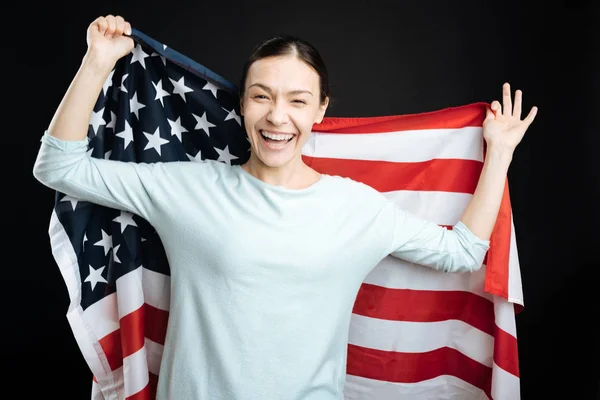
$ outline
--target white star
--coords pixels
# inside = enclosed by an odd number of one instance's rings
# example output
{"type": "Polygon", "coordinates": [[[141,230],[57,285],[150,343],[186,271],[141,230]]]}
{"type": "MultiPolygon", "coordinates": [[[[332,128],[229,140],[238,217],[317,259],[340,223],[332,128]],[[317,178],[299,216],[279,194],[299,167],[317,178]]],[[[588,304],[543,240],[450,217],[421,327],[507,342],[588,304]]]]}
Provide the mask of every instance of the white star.
{"type": "Polygon", "coordinates": [[[113,69],[105,81],[103,85],[103,94],[106,95],[108,88],[112,86],[112,79],[115,72],[115,70],[113,69]]]}
{"type": "Polygon", "coordinates": [[[66,195],[61,199],[61,203],[63,201],[67,201],[71,202],[71,204],[73,211],[74,211],[78,202],[78,199],[76,199],[68,195],[66,195]]]}
{"type": "Polygon", "coordinates": [[[99,127],[106,124],[106,122],[103,118],[102,115],[104,111],[104,107],[102,109],[96,112],[92,112],[92,113],[89,124],[92,126],[94,134],[97,134],[98,132],[99,127]]]}
{"type": "Polygon", "coordinates": [[[169,78],[174,87],[173,93],[175,94],[179,94],[182,98],[185,102],[186,100],[185,93],[189,92],[193,92],[193,90],[189,87],[185,86],[184,79],[183,75],[178,81],[172,80],[174,79],[169,78]]]}
{"type": "Polygon", "coordinates": [[[145,105],[141,103],[137,100],[137,93],[134,93],[133,97],[131,98],[129,102],[130,104],[130,108],[131,112],[135,114],[138,119],[139,119],[139,110],[145,107],[145,105]]]}
{"type": "Polygon", "coordinates": [[[84,233],[83,242],[82,240],[82,245],[85,245],[85,243],[88,239],[87,240],[87,235],[88,234],[84,233]]]}
{"type": "Polygon", "coordinates": [[[103,247],[105,255],[106,255],[112,246],[112,236],[107,234],[104,230],[101,230],[102,235],[102,239],[94,244],[94,245],[103,247]]]}
{"type": "Polygon", "coordinates": [[[118,250],[120,246],[120,244],[113,248],[113,258],[115,262],[120,263],[122,263],[121,262],[117,255],[118,250]]]}
{"type": "Polygon", "coordinates": [[[196,119],[197,123],[194,129],[199,131],[199,129],[204,130],[209,137],[210,137],[209,127],[213,127],[217,126],[213,124],[208,121],[206,117],[206,113],[205,111],[201,118],[194,114],[192,114],[195,119],[196,119]]]}
{"type": "Polygon", "coordinates": [[[241,127],[241,121],[240,116],[236,113],[235,109],[230,110],[232,111],[226,109],[222,107],[222,109],[228,112],[228,114],[224,120],[226,121],[234,118],[241,127]]]}
{"type": "Polygon", "coordinates": [[[94,149],[92,146],[90,149],[86,151],[86,155],[89,157],[92,157],[92,154],[94,149]]]}
{"type": "Polygon", "coordinates": [[[120,223],[121,231],[122,234],[128,225],[137,227],[137,225],[133,219],[133,214],[129,212],[125,211],[121,211],[119,216],[114,219],[113,221],[120,223]]]}
{"type": "Polygon", "coordinates": [[[201,89],[208,90],[210,90],[215,98],[217,97],[217,93],[218,87],[213,84],[209,82],[207,82],[205,86],[201,89]]]}
{"type": "Polygon", "coordinates": [[[217,161],[225,162],[226,164],[231,165],[231,160],[237,159],[239,158],[235,156],[230,153],[227,145],[223,150],[221,150],[215,147],[214,148],[219,154],[217,161]]]}
{"type": "Polygon", "coordinates": [[[174,135],[178,138],[181,143],[182,141],[182,133],[184,132],[188,132],[186,128],[181,125],[180,121],[180,117],[178,117],[177,120],[173,121],[167,118],[169,124],[171,128],[171,133],[172,137],[174,135]]]}
{"type": "Polygon", "coordinates": [[[121,83],[120,90],[126,93],[128,93],[128,91],[125,85],[125,81],[127,78],[129,74],[124,74],[121,79],[121,83]]]}
{"type": "Polygon", "coordinates": [[[156,95],[155,100],[160,100],[162,106],[164,107],[163,98],[163,97],[171,95],[168,92],[162,88],[162,80],[158,80],[160,81],[156,84],[152,83],[156,91],[156,95]]]}
{"type": "Polygon", "coordinates": [[[161,155],[161,147],[159,146],[169,143],[169,140],[161,138],[160,135],[159,131],[159,127],[157,127],[154,133],[155,134],[146,133],[148,132],[143,132],[143,133],[146,137],[148,139],[148,143],[144,149],[145,150],[152,148],[156,150],[159,155],[161,155]]]}
{"type": "Polygon", "coordinates": [[[132,64],[137,61],[141,64],[144,69],[146,69],[145,62],[145,58],[149,57],[149,55],[143,51],[143,50],[140,44],[138,44],[132,51],[132,56],[130,64],[131,63],[132,64]]]}
{"type": "Polygon", "coordinates": [[[201,151],[198,151],[196,155],[194,156],[190,155],[192,154],[186,153],[190,161],[197,162],[201,162],[203,161],[201,157],[201,151]]]}
{"type": "Polygon", "coordinates": [[[132,129],[127,120],[125,120],[124,130],[116,134],[117,137],[120,137],[124,139],[124,149],[126,149],[129,144],[134,140],[133,136],[133,132],[132,129]]]}
{"type": "Polygon", "coordinates": [[[110,159],[111,153],[112,155],[112,150],[108,150],[108,152],[107,150],[104,156],[104,159],[108,159],[106,160],[110,159]]]}
{"type": "Polygon", "coordinates": [[[85,278],[85,282],[90,282],[92,290],[94,290],[96,284],[100,282],[104,283],[108,282],[102,277],[102,273],[105,267],[106,266],[103,266],[96,270],[90,264],[89,266],[89,271],[90,271],[89,275],[85,278]]]}
{"type": "Polygon", "coordinates": [[[107,123],[106,128],[112,128],[114,132],[114,130],[116,125],[116,118],[117,118],[115,113],[112,110],[110,111],[111,119],[109,123],[107,123]]]}

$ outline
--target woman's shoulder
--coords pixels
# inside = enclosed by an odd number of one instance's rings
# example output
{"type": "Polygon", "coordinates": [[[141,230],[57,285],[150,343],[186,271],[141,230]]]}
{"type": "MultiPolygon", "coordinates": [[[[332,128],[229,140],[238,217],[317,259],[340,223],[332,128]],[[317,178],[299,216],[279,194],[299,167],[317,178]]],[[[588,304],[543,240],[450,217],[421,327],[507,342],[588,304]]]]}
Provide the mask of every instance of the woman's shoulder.
{"type": "Polygon", "coordinates": [[[355,180],[351,178],[338,175],[326,175],[329,182],[328,187],[334,192],[344,196],[352,196],[359,200],[375,201],[385,199],[382,193],[377,190],[373,187],[363,182],[355,180]]]}

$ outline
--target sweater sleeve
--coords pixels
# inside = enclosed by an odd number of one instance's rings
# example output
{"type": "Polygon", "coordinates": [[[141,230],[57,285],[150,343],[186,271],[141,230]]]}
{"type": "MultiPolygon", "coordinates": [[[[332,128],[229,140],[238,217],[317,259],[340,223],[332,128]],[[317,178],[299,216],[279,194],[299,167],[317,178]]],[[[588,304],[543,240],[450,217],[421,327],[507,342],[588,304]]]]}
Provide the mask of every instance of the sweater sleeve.
{"type": "Polygon", "coordinates": [[[480,269],[490,244],[489,240],[483,240],[473,234],[465,224],[459,221],[450,229],[419,217],[407,211],[392,203],[388,205],[388,215],[392,225],[391,230],[391,244],[389,250],[390,255],[413,263],[422,265],[446,272],[471,272],[480,269]]]}
{"type": "Polygon", "coordinates": [[[87,155],[89,138],[78,141],[65,141],[52,136],[46,130],[41,139],[41,145],[33,169],[33,175],[40,182],[50,188],[68,195],[82,201],[87,201],[100,205],[130,212],[149,220],[153,213],[154,206],[152,196],[152,191],[155,185],[155,170],[160,164],[127,162],[94,158],[87,155]]]}

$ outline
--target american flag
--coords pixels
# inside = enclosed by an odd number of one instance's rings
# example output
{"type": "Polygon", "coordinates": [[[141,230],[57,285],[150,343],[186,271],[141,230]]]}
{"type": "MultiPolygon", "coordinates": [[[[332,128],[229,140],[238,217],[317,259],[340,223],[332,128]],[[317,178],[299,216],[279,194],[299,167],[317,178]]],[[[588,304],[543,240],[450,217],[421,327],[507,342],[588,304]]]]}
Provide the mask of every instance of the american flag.
{"type": "MultiPolygon", "coordinates": [[[[348,340],[346,399],[368,400],[453,398],[511,400],[521,398],[515,316],[523,305],[518,256],[507,183],[502,205],[482,270],[471,274],[448,274],[388,257],[375,268],[362,285],[355,302],[348,340]]],[[[139,216],[79,200],[57,191],[49,228],[52,251],[71,298],[67,316],[77,343],[93,375],[91,399],[154,399],[169,313],[170,270],[162,244],[153,227],[139,216]]],[[[207,158],[230,164],[243,164],[249,156],[249,143],[240,119],[237,87],[186,56],[134,29],[135,49],[117,62],[100,93],[88,128],[89,156],[132,162],[198,162],[207,158]]],[[[304,162],[320,172],[348,177],[370,185],[410,211],[449,228],[458,221],[475,188],[486,152],[481,130],[487,103],[477,103],[420,114],[354,118],[328,117],[313,127],[313,134],[303,149],[304,162]]]]}

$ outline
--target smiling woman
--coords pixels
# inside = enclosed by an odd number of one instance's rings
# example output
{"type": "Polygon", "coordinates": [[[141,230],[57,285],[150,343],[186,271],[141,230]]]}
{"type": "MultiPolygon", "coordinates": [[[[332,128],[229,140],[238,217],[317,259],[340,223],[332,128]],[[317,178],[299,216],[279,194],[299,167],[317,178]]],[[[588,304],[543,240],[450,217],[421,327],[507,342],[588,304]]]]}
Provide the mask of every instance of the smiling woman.
{"type": "Polygon", "coordinates": [[[322,121],[329,103],[329,89],[327,69],[317,50],[301,39],[287,36],[270,39],[257,47],[249,58],[243,70],[240,88],[241,112],[244,119],[245,128],[251,143],[251,156],[242,168],[254,176],[268,183],[295,189],[308,187],[319,180],[321,174],[305,164],[301,156],[302,149],[310,135],[313,125],[322,121]]]}
{"type": "Polygon", "coordinates": [[[494,100],[483,123],[483,134],[488,146],[477,188],[460,220],[450,230],[409,213],[374,188],[348,178],[318,173],[304,164],[301,153],[315,123],[322,121],[329,102],[327,71],[316,49],[296,38],[275,38],[258,47],[244,66],[240,107],[251,145],[251,156],[246,164],[234,166],[208,159],[198,162],[133,163],[87,156],[89,122],[97,98],[116,61],[132,51],[131,27],[122,17],[110,15],[94,20],[87,29],[88,51],[43,136],[32,173],[44,185],[77,199],[137,214],[155,228],[164,246],[170,268],[170,310],[157,387],[156,399],[273,400],[339,400],[344,398],[348,333],[354,300],[365,277],[388,255],[445,272],[471,272],[479,269],[489,248],[489,238],[499,210],[512,153],[535,116],[535,108],[521,121],[521,91],[516,92],[513,106],[509,84],[503,86],[503,105],[494,100]]]}

